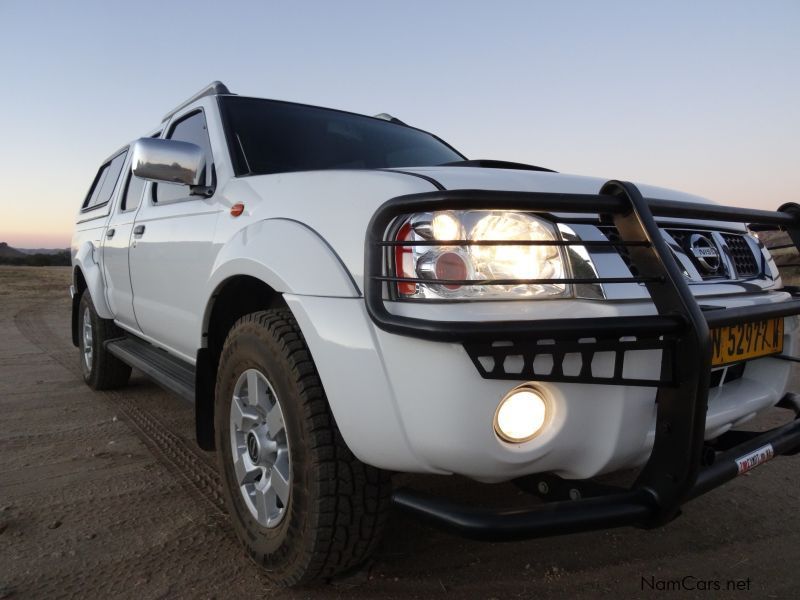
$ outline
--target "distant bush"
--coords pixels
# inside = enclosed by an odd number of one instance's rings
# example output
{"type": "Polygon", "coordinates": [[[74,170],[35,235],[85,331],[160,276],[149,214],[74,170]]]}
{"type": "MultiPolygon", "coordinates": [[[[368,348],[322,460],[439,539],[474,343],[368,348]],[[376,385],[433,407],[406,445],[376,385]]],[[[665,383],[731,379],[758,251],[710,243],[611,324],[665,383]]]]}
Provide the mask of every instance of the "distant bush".
{"type": "Polygon", "coordinates": [[[40,253],[21,256],[0,256],[0,264],[6,265],[23,266],[69,266],[71,263],[70,251],[64,250],[49,254],[44,254],[40,253]]]}

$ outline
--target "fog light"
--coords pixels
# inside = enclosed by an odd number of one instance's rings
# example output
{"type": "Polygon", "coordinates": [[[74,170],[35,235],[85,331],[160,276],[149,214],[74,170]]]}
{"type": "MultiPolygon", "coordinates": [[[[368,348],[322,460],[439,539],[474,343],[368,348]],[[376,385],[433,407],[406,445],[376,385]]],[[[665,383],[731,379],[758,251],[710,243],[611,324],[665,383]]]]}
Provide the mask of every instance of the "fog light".
{"type": "Polygon", "coordinates": [[[529,386],[523,386],[514,389],[505,396],[498,406],[494,419],[494,427],[497,434],[506,441],[514,443],[524,442],[533,438],[543,428],[547,415],[547,404],[542,395],[536,390],[529,386]]]}

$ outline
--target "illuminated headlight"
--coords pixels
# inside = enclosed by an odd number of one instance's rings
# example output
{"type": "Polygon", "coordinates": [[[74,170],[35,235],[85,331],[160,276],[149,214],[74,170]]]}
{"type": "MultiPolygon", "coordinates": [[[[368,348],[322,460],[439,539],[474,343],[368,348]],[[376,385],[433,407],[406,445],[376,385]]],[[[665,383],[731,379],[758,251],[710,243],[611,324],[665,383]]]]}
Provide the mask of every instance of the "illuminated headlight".
{"type": "Polygon", "coordinates": [[[499,437],[505,441],[512,443],[520,443],[530,440],[540,432],[546,422],[547,414],[547,404],[543,396],[535,389],[527,385],[516,388],[507,394],[499,404],[494,417],[494,428],[499,437]]]}
{"type": "Polygon", "coordinates": [[[560,240],[552,223],[527,213],[506,211],[444,211],[411,215],[396,228],[395,240],[410,244],[395,246],[393,265],[397,278],[431,280],[431,282],[401,282],[397,284],[398,295],[403,298],[449,299],[503,299],[566,296],[570,287],[557,281],[566,277],[564,258],[560,247],[545,242],[560,240]],[[440,247],[436,241],[444,242],[440,247]]]}

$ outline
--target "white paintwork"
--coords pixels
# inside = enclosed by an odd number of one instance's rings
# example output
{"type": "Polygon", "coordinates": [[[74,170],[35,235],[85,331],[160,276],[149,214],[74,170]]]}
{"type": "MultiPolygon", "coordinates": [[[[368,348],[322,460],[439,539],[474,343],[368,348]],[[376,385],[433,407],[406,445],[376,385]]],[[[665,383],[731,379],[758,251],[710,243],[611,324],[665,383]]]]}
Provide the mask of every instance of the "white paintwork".
{"type": "Polygon", "coordinates": [[[76,217],[76,222],[71,243],[71,250],[72,264],[74,271],[81,270],[94,304],[96,311],[100,317],[108,319],[114,318],[114,313],[108,305],[102,260],[102,246],[107,223],[119,189],[114,189],[110,203],[84,211],[79,211],[76,217]]]}
{"type": "MultiPolygon", "coordinates": [[[[398,402],[386,367],[395,369],[408,363],[404,360],[388,366],[377,344],[377,332],[370,322],[361,299],[315,297],[286,294],[285,298],[303,332],[323,382],[338,425],[351,450],[361,459],[372,464],[390,464],[415,465],[427,471],[432,469],[414,451],[401,424],[398,402]]],[[[418,382],[428,380],[427,371],[417,375],[418,382]]]]}
{"type": "MultiPolygon", "coordinates": [[[[320,171],[234,178],[214,98],[201,98],[172,117],[172,121],[200,106],[205,112],[217,178],[216,194],[210,199],[195,197],[158,206],[152,204],[149,184],[134,220],[119,213],[119,189],[111,206],[80,215],[73,240],[73,264],[83,272],[100,316],[111,319],[171,353],[193,363],[204,337],[216,292],[231,276],[254,276],[284,295],[309,344],[337,422],[349,447],[365,462],[387,469],[433,473],[457,473],[488,481],[499,481],[534,472],[553,471],[567,477],[583,478],[644,462],[653,443],[654,389],[570,384],[539,384],[555,409],[544,432],[525,444],[509,445],[499,440],[492,430],[492,416],[501,397],[519,382],[481,379],[461,345],[428,342],[378,331],[367,315],[362,297],[365,229],[376,208],[391,197],[435,190],[430,182],[412,175],[389,171],[320,171]],[[127,246],[124,238],[134,225],[145,225],[145,233],[127,246]],[[103,233],[110,222],[117,230],[113,243],[106,242],[101,256],[103,233]],[[230,215],[230,206],[242,202],[246,208],[240,217],[230,215]],[[126,251],[129,261],[131,289],[124,286],[126,251]]],[[[606,289],[607,301],[567,300],[389,305],[392,312],[445,320],[538,319],[563,316],[594,317],[652,314],[654,310],[642,287],[632,284],[606,289]]],[[[751,362],[743,379],[711,393],[706,436],[712,437],[776,403],[787,386],[789,364],[772,359],[751,362]]],[[[430,167],[411,170],[437,179],[449,188],[597,194],[605,179],[550,173],[457,167],[430,167]]],[[[786,295],[774,293],[745,297],[734,283],[695,285],[696,293],[725,306],[786,300],[786,295]]],[[[625,368],[641,374],[658,367],[659,356],[640,351],[629,357],[625,368]]],[[[601,275],[628,276],[620,257],[607,254],[594,261],[601,275]]],[[[678,192],[639,185],[645,196],[705,203],[704,199],[678,192]]],[[[796,349],[798,336],[795,319],[789,319],[786,330],[786,347],[796,349]]],[[[760,283],[765,290],[781,286],[774,264],[769,265],[774,279],[760,283]]],[[[581,226],[583,240],[600,233],[591,226],[581,226]]]]}
{"type": "MultiPolygon", "coordinates": [[[[221,219],[217,240],[224,244],[233,238],[237,231],[251,222],[272,218],[292,219],[304,224],[318,234],[331,248],[350,272],[358,289],[363,291],[364,237],[367,225],[375,209],[388,199],[402,195],[435,190],[434,186],[425,180],[412,176],[390,172],[357,170],[343,171],[318,171],[246,177],[231,180],[221,192],[230,203],[243,202],[248,212],[237,219],[221,219]]],[[[300,253],[299,260],[308,263],[313,256],[303,256],[303,248],[294,245],[285,252],[300,253]]],[[[338,295],[330,290],[326,295],[338,295]]]]}
{"type": "Polygon", "coordinates": [[[278,292],[317,296],[358,297],[359,292],[345,267],[324,240],[311,228],[300,222],[283,218],[275,218],[258,221],[239,231],[226,243],[218,254],[212,268],[209,289],[214,289],[227,278],[238,275],[250,275],[261,279],[278,292]]]}
{"type": "Polygon", "coordinates": [[[114,318],[114,314],[108,305],[106,299],[102,268],[99,263],[98,254],[100,250],[101,239],[95,236],[102,235],[103,228],[96,227],[89,230],[85,229],[76,232],[73,238],[73,266],[80,269],[83,274],[85,280],[96,311],[99,316],[107,319],[114,318]]]}
{"type": "MultiPolygon", "coordinates": [[[[364,231],[375,209],[388,199],[404,194],[434,190],[433,186],[426,181],[403,175],[370,171],[319,171],[243,178],[230,182],[246,189],[241,195],[247,197],[269,198],[269,212],[308,224],[335,249],[351,273],[359,289],[363,289],[364,246],[364,231]],[[392,179],[401,176],[402,190],[400,183],[392,179]]],[[[459,167],[405,169],[433,176],[449,189],[484,189],[573,193],[598,193],[605,179],[541,172],[529,172],[459,167]]],[[[665,199],[699,202],[710,202],[694,196],[653,188],[652,192],[665,199]]],[[[742,224],[733,224],[738,228],[742,228],[742,224]]],[[[234,193],[226,189],[226,194],[234,193]]]]}
{"type": "Polygon", "coordinates": [[[202,287],[214,261],[218,248],[214,247],[213,236],[220,209],[214,201],[209,199],[194,199],[156,206],[147,200],[137,215],[135,226],[143,225],[145,230],[141,237],[133,239],[130,251],[130,273],[134,294],[134,309],[138,323],[143,333],[155,339],[184,358],[194,358],[198,346],[194,343],[200,325],[205,298],[201,297],[202,287]]]}
{"type": "MultiPolygon", "coordinates": [[[[110,310],[117,322],[134,332],[139,333],[140,329],[135,316],[133,304],[133,292],[131,282],[129,263],[129,249],[136,210],[125,212],[121,210],[122,198],[124,194],[123,185],[118,186],[112,209],[106,225],[102,241],[102,260],[105,279],[105,296],[110,310]],[[108,237],[108,231],[114,229],[113,237],[108,237]]],[[[130,154],[123,168],[125,174],[130,168],[130,154]]]]}
{"type": "MultiPolygon", "coordinates": [[[[430,342],[386,333],[370,326],[362,300],[287,296],[288,302],[302,329],[321,374],[337,423],[352,450],[360,459],[380,467],[403,472],[456,473],[487,481],[500,481],[534,472],[554,471],[567,478],[584,478],[644,462],[652,446],[655,421],[654,388],[571,384],[537,383],[555,407],[555,415],[543,434],[524,444],[512,445],[501,442],[493,432],[492,419],[499,400],[520,382],[481,379],[461,345],[430,342]]],[[[744,378],[710,392],[706,436],[707,440],[777,403],[787,387],[790,363],[769,358],[750,362],[744,378]]],[[[631,316],[654,313],[651,303],[583,302],[572,306],[573,317],[631,316]]],[[[661,361],[658,351],[626,352],[625,374],[656,378],[661,361]]],[[[714,303],[730,307],[785,300],[786,296],[779,294],[757,298],[716,298],[714,303]]],[[[537,318],[562,317],[568,303],[542,302],[537,318]]],[[[786,320],[785,345],[787,352],[797,348],[797,319],[786,320]]],[[[498,314],[490,303],[481,303],[485,309],[472,315],[476,319],[498,314]]],[[[416,316],[433,317],[439,305],[428,305],[416,316]]],[[[460,304],[456,319],[467,319],[470,305],[460,304]]],[[[580,370],[576,359],[565,361],[565,370],[580,370]]]]}
{"type": "MultiPolygon", "coordinates": [[[[133,227],[144,226],[144,233],[132,239],[129,256],[131,281],[134,292],[133,306],[141,332],[162,347],[190,362],[194,361],[198,347],[196,333],[201,325],[204,303],[203,286],[219,248],[214,242],[216,223],[223,206],[216,200],[187,195],[185,199],[156,204],[152,201],[152,183],[148,183],[133,227]]],[[[220,148],[223,138],[215,121],[212,127],[214,105],[205,100],[176,113],[164,127],[164,135],[169,129],[172,123],[200,107],[204,110],[210,138],[215,149],[220,148]]],[[[223,152],[215,151],[208,163],[214,162],[218,174],[231,174],[223,152]]]]}

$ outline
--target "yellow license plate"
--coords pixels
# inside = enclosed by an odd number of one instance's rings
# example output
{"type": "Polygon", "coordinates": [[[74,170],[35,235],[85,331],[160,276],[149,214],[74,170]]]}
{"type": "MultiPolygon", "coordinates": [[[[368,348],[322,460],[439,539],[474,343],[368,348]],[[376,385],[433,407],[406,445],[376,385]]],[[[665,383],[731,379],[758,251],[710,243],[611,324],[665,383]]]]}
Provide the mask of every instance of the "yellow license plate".
{"type": "Polygon", "coordinates": [[[782,352],[783,348],[784,322],[783,318],[776,318],[763,321],[749,322],[711,330],[713,348],[712,366],[716,367],[782,352]]]}

